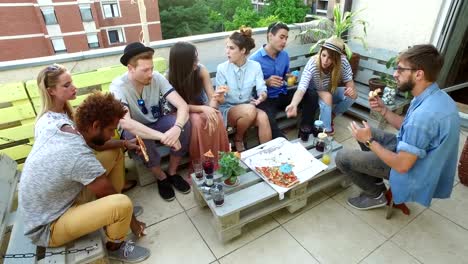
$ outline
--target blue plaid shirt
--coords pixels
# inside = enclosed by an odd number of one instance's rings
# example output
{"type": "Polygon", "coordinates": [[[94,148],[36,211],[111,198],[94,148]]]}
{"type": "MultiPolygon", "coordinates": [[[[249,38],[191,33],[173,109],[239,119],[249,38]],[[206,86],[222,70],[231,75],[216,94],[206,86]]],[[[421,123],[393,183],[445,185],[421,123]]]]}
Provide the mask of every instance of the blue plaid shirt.
{"type": "Polygon", "coordinates": [[[437,84],[433,83],[422,93],[412,100],[397,137],[397,152],[404,151],[416,155],[418,158],[412,168],[406,173],[401,174],[392,169],[390,173],[390,183],[395,203],[400,203],[410,201],[415,201],[427,207],[430,206],[432,198],[448,198],[451,194],[456,170],[460,128],[460,121],[456,104],[444,91],[440,90],[437,84]]]}

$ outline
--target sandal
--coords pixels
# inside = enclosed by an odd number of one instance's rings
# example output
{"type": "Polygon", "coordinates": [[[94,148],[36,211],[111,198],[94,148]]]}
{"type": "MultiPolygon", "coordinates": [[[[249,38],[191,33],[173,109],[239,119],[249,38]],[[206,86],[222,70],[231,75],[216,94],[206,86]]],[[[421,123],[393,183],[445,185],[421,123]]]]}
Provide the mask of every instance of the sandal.
{"type": "Polygon", "coordinates": [[[234,145],[236,149],[237,152],[241,152],[245,150],[245,148],[244,141],[242,140],[235,140],[234,138],[234,145]]]}

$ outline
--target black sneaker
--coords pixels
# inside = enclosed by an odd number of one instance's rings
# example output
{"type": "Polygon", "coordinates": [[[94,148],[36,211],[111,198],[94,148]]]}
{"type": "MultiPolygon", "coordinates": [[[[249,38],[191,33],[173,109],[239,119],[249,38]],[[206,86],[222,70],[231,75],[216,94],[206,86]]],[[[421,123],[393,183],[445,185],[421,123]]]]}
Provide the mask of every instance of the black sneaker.
{"type": "Polygon", "coordinates": [[[184,194],[186,194],[190,193],[191,189],[189,184],[181,176],[177,174],[175,174],[171,176],[166,172],[167,177],[176,190],[184,194]]]}
{"type": "Polygon", "coordinates": [[[175,194],[173,189],[169,180],[169,175],[166,179],[162,180],[157,179],[158,189],[160,195],[163,199],[167,201],[171,201],[175,199],[175,194]]]}

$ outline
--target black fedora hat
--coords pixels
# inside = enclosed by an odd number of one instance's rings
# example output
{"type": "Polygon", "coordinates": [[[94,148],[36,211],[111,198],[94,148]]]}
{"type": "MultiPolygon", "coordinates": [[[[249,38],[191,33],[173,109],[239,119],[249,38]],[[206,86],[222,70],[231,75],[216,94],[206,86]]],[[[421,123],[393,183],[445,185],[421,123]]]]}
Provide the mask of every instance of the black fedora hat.
{"type": "Polygon", "coordinates": [[[154,49],[149,47],[147,47],[143,44],[139,42],[134,42],[129,44],[125,47],[123,56],[120,58],[120,62],[125,66],[129,65],[128,64],[128,61],[133,57],[141,53],[145,52],[150,51],[154,52],[154,49]]]}

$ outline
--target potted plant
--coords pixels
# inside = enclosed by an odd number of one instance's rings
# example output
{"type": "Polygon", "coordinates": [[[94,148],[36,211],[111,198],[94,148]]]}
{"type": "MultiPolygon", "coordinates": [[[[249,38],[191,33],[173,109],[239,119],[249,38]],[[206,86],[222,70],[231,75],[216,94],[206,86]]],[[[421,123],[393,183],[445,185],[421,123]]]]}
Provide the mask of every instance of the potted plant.
{"type": "Polygon", "coordinates": [[[220,166],[218,172],[224,175],[222,179],[224,184],[228,186],[234,186],[238,184],[238,178],[241,174],[245,173],[245,169],[240,166],[240,153],[236,152],[220,152],[219,165],[220,166]]]}
{"type": "Polygon", "coordinates": [[[309,23],[309,28],[301,32],[300,35],[303,39],[309,39],[316,40],[316,43],[311,46],[310,51],[312,53],[317,52],[319,46],[323,44],[325,40],[333,36],[336,36],[342,39],[345,43],[345,52],[350,63],[354,76],[356,76],[360,57],[360,55],[352,52],[348,45],[346,44],[349,39],[354,39],[360,41],[367,50],[367,45],[364,39],[367,34],[367,29],[368,22],[360,19],[356,19],[356,17],[362,10],[352,12],[348,11],[341,15],[340,4],[335,4],[333,11],[333,21],[332,21],[325,17],[317,16],[313,16],[316,20],[309,23]],[[349,30],[361,25],[363,31],[363,35],[352,36],[348,36],[349,30]]]}

